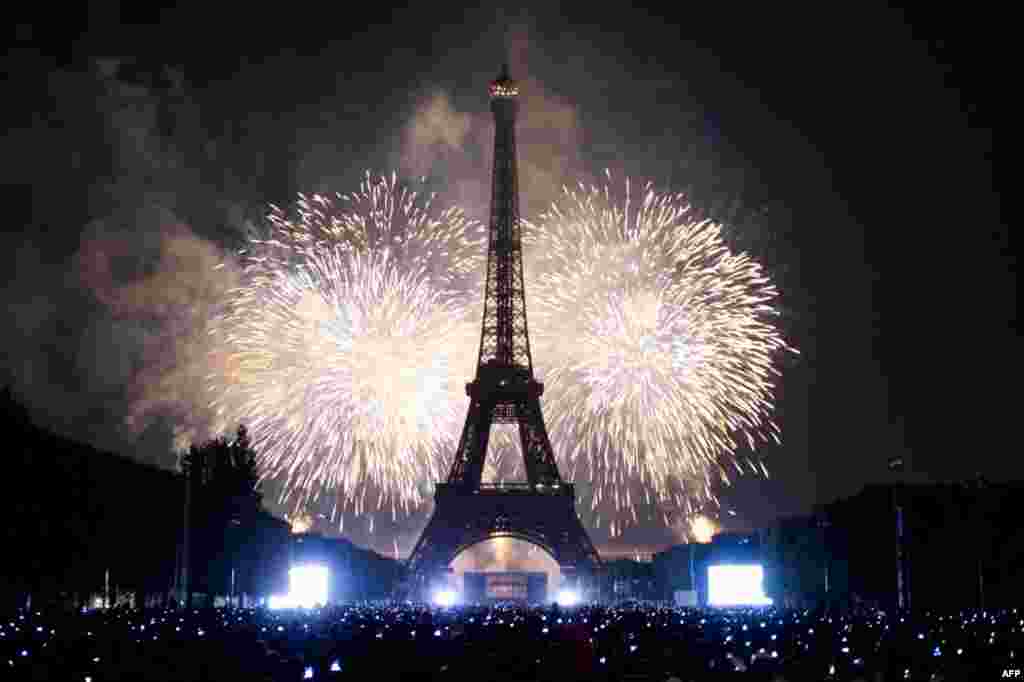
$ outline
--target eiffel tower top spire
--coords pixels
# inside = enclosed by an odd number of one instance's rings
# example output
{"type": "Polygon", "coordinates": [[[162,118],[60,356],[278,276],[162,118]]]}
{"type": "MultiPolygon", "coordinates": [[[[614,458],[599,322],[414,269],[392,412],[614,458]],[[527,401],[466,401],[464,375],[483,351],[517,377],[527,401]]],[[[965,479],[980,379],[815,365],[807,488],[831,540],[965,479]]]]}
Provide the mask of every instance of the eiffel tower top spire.
{"type": "Polygon", "coordinates": [[[495,118],[495,146],[492,195],[481,341],[475,379],[465,387],[471,400],[470,409],[448,481],[472,489],[479,488],[486,454],[490,428],[493,423],[518,423],[529,485],[561,485],[561,479],[543,421],[539,400],[544,385],[534,379],[528,334],[522,256],[514,127],[518,101],[518,88],[505,69],[490,86],[491,108],[495,118]]]}
{"type": "Polygon", "coordinates": [[[518,86],[510,77],[505,63],[499,76],[490,85],[491,108],[495,121],[495,139],[487,265],[482,332],[478,361],[478,378],[484,366],[521,369],[532,377],[532,363],[528,334],[523,273],[516,153],[515,123],[518,106],[518,86]]]}

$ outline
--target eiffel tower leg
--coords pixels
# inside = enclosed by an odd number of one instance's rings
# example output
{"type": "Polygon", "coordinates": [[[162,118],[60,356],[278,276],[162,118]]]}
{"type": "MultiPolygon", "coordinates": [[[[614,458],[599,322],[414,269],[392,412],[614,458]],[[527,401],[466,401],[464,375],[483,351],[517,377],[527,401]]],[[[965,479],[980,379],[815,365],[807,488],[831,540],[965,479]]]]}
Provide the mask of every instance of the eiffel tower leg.
{"type": "Polygon", "coordinates": [[[481,482],[484,464],[493,418],[492,407],[473,400],[469,407],[466,421],[448,480],[449,483],[460,483],[471,489],[478,489],[481,482]]]}
{"type": "Polygon", "coordinates": [[[539,399],[533,399],[518,406],[520,413],[518,422],[520,438],[528,480],[531,485],[543,484],[548,485],[560,482],[560,478],[552,449],[543,420],[539,399]]]}

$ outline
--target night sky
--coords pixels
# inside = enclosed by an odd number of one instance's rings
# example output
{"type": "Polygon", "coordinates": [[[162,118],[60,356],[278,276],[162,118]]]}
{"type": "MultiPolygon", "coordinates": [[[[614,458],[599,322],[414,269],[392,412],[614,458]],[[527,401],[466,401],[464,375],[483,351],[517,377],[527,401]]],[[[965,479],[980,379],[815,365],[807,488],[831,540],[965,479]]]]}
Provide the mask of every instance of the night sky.
{"type": "MultiPolygon", "coordinates": [[[[784,445],[764,451],[772,479],[744,479],[722,495],[733,527],[756,527],[891,478],[886,459],[903,454],[909,480],[951,480],[981,473],[994,481],[1023,477],[1013,434],[1017,363],[1008,361],[1016,325],[1015,262],[993,184],[993,94],[1005,62],[984,18],[938,15],[933,6],[905,11],[817,6],[809,12],[766,4],[757,10],[728,2],[715,12],[685,8],[671,15],[648,14],[623,4],[516,3],[514,10],[438,8],[431,2],[394,10],[368,2],[354,11],[253,3],[211,15],[207,3],[173,11],[98,9],[84,15],[20,17],[10,23],[4,90],[2,271],[5,326],[1,372],[41,425],[163,467],[173,465],[174,430],[184,408],[149,404],[146,386],[176,373],[178,344],[220,289],[206,275],[224,249],[239,245],[270,202],[286,206],[297,192],[351,190],[367,170],[427,176],[442,196],[484,219],[489,198],[491,123],[485,88],[506,59],[525,93],[520,135],[521,205],[527,215],[546,206],[565,182],[597,177],[604,169],[691,194],[694,201],[722,219],[737,199],[749,216],[729,238],[764,263],[781,291],[782,329],[802,356],[783,362],[777,414],[784,445]]],[[[624,544],[650,546],[672,542],[672,533],[647,526],[627,533],[624,544]]],[[[409,527],[391,531],[415,539],[409,527]]]]}

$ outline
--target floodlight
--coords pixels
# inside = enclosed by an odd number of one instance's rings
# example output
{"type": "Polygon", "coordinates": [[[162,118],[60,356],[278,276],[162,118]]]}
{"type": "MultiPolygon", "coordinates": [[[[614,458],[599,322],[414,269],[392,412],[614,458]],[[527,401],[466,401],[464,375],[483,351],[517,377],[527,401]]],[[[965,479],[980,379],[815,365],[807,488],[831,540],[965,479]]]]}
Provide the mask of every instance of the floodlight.
{"type": "Polygon", "coordinates": [[[569,607],[577,605],[579,602],[579,596],[577,592],[563,588],[557,595],[557,602],[560,606],[569,607]]]}
{"type": "Polygon", "coordinates": [[[456,594],[453,590],[447,589],[442,589],[435,593],[434,598],[434,602],[438,605],[445,608],[453,606],[456,601],[456,594]]]}
{"type": "Polygon", "coordinates": [[[295,566],[289,571],[290,585],[289,597],[296,607],[303,608],[311,608],[318,604],[323,605],[327,603],[328,591],[328,570],[326,566],[313,564],[295,566]]]}
{"type": "Polygon", "coordinates": [[[290,589],[287,595],[272,595],[267,602],[267,606],[272,610],[304,608],[312,608],[317,605],[326,605],[328,596],[328,570],[326,566],[314,564],[293,566],[289,571],[290,589]]]}

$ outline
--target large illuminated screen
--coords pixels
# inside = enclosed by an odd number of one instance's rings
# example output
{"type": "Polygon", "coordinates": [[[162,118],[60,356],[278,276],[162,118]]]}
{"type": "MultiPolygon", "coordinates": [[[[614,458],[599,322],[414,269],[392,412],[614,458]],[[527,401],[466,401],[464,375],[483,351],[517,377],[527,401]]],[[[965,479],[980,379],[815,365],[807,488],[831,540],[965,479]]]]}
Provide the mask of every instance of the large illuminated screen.
{"type": "Polygon", "coordinates": [[[759,564],[742,564],[740,565],[712,565],[708,567],[708,603],[713,606],[771,605],[773,601],[765,595],[763,589],[763,567],[759,564]]]}

